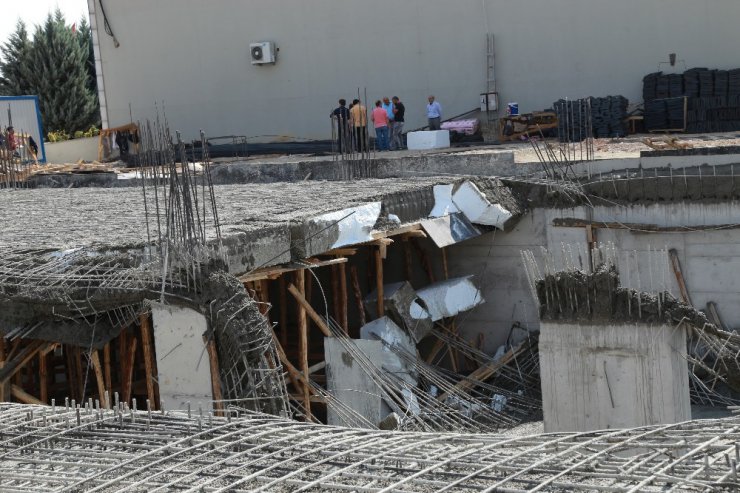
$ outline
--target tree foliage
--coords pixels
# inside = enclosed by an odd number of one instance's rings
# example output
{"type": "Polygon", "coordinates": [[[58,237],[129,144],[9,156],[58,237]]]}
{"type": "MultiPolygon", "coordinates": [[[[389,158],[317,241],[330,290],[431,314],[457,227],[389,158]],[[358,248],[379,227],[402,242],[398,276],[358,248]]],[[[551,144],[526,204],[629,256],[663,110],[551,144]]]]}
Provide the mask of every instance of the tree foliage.
{"type": "Polygon", "coordinates": [[[22,20],[18,20],[15,31],[5,43],[0,48],[2,55],[0,59],[0,95],[19,95],[28,94],[31,90],[28,69],[29,71],[29,58],[31,46],[26,26],[22,20]]]}
{"type": "Polygon", "coordinates": [[[91,32],[86,20],[81,21],[77,31],[66,24],[63,14],[58,8],[54,13],[50,13],[42,24],[36,27],[33,38],[29,40],[25,26],[20,20],[15,32],[6,43],[0,47],[4,61],[0,62],[0,91],[7,95],[38,94],[44,126],[47,131],[72,133],[86,129],[99,121],[99,113],[91,32]]]}

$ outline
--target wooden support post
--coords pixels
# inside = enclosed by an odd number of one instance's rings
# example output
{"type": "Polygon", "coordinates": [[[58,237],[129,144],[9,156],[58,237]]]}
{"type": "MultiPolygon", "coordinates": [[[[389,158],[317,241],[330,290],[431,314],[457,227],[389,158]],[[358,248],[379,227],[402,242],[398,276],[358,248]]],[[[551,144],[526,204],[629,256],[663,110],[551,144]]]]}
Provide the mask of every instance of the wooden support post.
{"type": "Polygon", "coordinates": [[[273,332],[273,338],[276,346],[276,350],[279,358],[282,363],[286,368],[288,372],[288,377],[296,391],[297,392],[301,392],[306,383],[301,381],[298,376],[300,373],[288,359],[281,344],[277,339],[276,335],[273,332]]]}
{"type": "Polygon", "coordinates": [[[77,378],[75,374],[76,370],[75,371],[76,366],[74,363],[74,352],[72,346],[68,345],[63,345],[63,351],[65,356],[66,364],[66,375],[68,387],[68,395],[72,397],[77,395],[77,378]]]}
{"type": "Polygon", "coordinates": [[[16,385],[11,385],[11,392],[13,396],[20,402],[26,404],[45,405],[46,403],[27,393],[20,387],[16,385]]]}
{"type": "Polygon", "coordinates": [[[123,381],[122,386],[122,401],[130,404],[134,369],[135,369],[135,358],[137,346],[137,337],[129,337],[128,346],[126,353],[126,360],[124,363],[125,368],[122,377],[123,381]]]}
{"type": "MultiPolygon", "coordinates": [[[[304,374],[308,375],[308,326],[305,306],[299,303],[297,320],[299,333],[299,351],[300,367],[304,374]]],[[[306,416],[306,421],[312,421],[311,404],[309,390],[308,386],[304,386],[303,391],[304,408],[306,416]]],[[[295,272],[295,279],[298,293],[303,297],[305,293],[305,273],[303,269],[295,272]]]]}
{"type": "Polygon", "coordinates": [[[357,269],[353,264],[350,268],[350,274],[353,290],[355,301],[357,305],[360,322],[360,326],[364,326],[367,322],[366,317],[358,276],[357,269]]]}
{"type": "Polygon", "coordinates": [[[403,247],[404,251],[404,261],[405,277],[407,281],[412,282],[413,276],[413,266],[412,261],[411,246],[409,242],[409,237],[404,236],[402,240],[403,247]]]}
{"type": "Polygon", "coordinates": [[[384,290],[383,267],[383,259],[380,247],[375,250],[375,265],[376,279],[377,301],[377,310],[378,318],[383,317],[385,313],[384,310],[384,290]]]}
{"type": "Polygon", "coordinates": [[[444,278],[445,280],[449,279],[448,263],[448,259],[447,250],[444,246],[441,250],[442,257],[443,271],[444,278]]]}
{"type": "Polygon", "coordinates": [[[0,373],[0,386],[9,382],[14,375],[15,375],[30,361],[41,351],[50,344],[43,341],[35,340],[29,343],[21,350],[11,358],[7,359],[6,360],[0,373]]]}
{"type": "Polygon", "coordinates": [[[109,392],[112,392],[112,386],[111,363],[111,343],[109,342],[104,345],[103,351],[103,361],[104,375],[105,387],[109,392]]]}
{"type": "Polygon", "coordinates": [[[288,317],[287,294],[287,284],[285,275],[281,275],[279,278],[279,290],[280,312],[280,319],[279,323],[280,335],[280,341],[283,347],[287,345],[288,333],[288,317]]]}
{"type": "Polygon", "coordinates": [[[338,267],[335,265],[331,267],[331,283],[332,301],[333,315],[334,319],[341,325],[340,318],[341,320],[341,315],[339,285],[339,280],[338,267]]]}
{"type": "Polygon", "coordinates": [[[693,304],[690,297],[685,283],[680,264],[677,251],[676,249],[669,249],[669,255],[672,269],[676,278],[679,288],[681,298],[683,302],[693,306],[693,304]]]}
{"type": "Polygon", "coordinates": [[[430,262],[428,256],[419,243],[417,238],[412,237],[410,240],[421,260],[422,265],[427,275],[429,282],[431,283],[435,282],[435,278],[433,270],[430,262]]]}
{"type": "Polygon", "coordinates": [[[41,401],[45,404],[49,403],[48,394],[48,353],[44,351],[39,352],[39,397],[41,401]]]}
{"type": "Polygon", "coordinates": [[[119,384],[119,391],[121,395],[123,394],[125,377],[126,373],[126,363],[128,359],[129,336],[126,328],[120,332],[118,339],[119,344],[118,361],[120,366],[118,382],[119,384]]]}
{"type": "Polygon", "coordinates": [[[299,289],[298,289],[291,283],[288,288],[289,292],[295,297],[299,304],[299,310],[302,310],[311,317],[311,318],[326,337],[331,337],[333,336],[330,329],[326,323],[318,313],[313,308],[302,295],[299,289]]]}
{"type": "Polygon", "coordinates": [[[338,318],[338,322],[344,330],[345,334],[349,334],[348,319],[348,305],[347,282],[346,264],[342,263],[338,264],[339,286],[340,293],[339,300],[341,310],[340,311],[340,317],[338,318]]]}
{"type": "Polygon", "coordinates": [[[142,349],[145,366],[145,374],[147,394],[147,398],[152,405],[155,401],[155,395],[154,388],[156,363],[154,353],[152,331],[150,321],[150,315],[148,312],[140,314],[140,331],[142,343],[142,349]]]}
{"type": "Polygon", "coordinates": [[[208,353],[212,388],[212,392],[214,403],[214,414],[218,416],[224,416],[224,407],[222,390],[221,386],[220,373],[217,350],[214,339],[207,339],[205,335],[203,338],[208,353]]]}
{"type": "Polygon", "coordinates": [[[108,404],[106,400],[106,391],[103,372],[98,350],[94,350],[91,355],[91,361],[95,374],[98,392],[98,396],[100,403],[101,407],[108,409],[108,404]]]}
{"type": "Polygon", "coordinates": [[[263,304],[264,310],[263,314],[264,314],[271,326],[270,306],[271,307],[269,292],[269,281],[266,279],[264,279],[260,281],[259,280],[260,286],[261,301],[265,304],[263,304]]]}

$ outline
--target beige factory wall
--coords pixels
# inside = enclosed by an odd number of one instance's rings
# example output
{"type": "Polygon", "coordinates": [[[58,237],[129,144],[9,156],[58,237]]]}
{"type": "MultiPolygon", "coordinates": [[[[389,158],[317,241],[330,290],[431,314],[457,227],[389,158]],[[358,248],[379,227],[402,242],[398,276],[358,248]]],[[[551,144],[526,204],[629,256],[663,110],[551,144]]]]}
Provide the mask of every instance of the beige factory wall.
{"type": "Polygon", "coordinates": [[[108,20],[121,46],[117,47],[105,32],[98,2],[96,15],[110,127],[128,122],[130,103],[135,120],[152,116],[154,103],[163,101],[171,127],[193,138],[201,127],[209,134],[280,135],[308,138],[326,138],[329,133],[328,113],[339,97],[351,99],[358,87],[367,87],[369,99],[398,94],[407,105],[408,129],[424,124],[426,95],[436,93],[448,118],[479,106],[479,93],[486,89],[485,33],[490,30],[496,36],[496,73],[502,102],[518,101],[522,111],[548,108],[556,98],[623,94],[631,100],[641,100],[641,79],[676,52],[679,72],[688,67],[732,68],[740,65],[740,59],[735,50],[740,3],[735,0],[700,2],[693,0],[431,0],[249,0],[198,1],[194,0],[129,0],[104,3],[108,20]],[[251,66],[249,59],[249,42],[275,41],[281,49],[276,66],[251,66]]]}

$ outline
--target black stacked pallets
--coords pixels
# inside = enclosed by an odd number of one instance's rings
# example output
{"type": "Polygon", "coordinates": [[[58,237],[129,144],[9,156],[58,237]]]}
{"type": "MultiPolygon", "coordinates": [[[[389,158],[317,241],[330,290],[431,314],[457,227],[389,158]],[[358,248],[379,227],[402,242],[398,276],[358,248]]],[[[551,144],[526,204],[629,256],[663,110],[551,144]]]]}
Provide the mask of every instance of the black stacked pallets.
{"type": "Polygon", "coordinates": [[[685,130],[690,133],[703,132],[726,132],[740,130],[740,69],[726,70],[711,70],[704,68],[692,68],[681,74],[664,74],[660,72],[648,74],[643,79],[644,121],[646,130],[685,130]]]}
{"type": "Polygon", "coordinates": [[[598,138],[619,137],[624,137],[627,133],[625,121],[627,113],[628,100],[622,96],[610,96],[599,98],[593,97],[575,100],[560,100],[552,104],[558,118],[558,137],[561,142],[579,142],[591,136],[598,138]],[[589,114],[591,127],[589,128],[589,114]]]}

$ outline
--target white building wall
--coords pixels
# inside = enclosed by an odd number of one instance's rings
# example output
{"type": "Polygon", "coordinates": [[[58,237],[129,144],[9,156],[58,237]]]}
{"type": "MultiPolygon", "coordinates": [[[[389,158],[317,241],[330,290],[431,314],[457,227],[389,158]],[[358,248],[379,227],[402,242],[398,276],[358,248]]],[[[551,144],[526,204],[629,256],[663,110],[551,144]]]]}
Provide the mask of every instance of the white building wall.
{"type": "MultiPolygon", "coordinates": [[[[519,101],[521,111],[548,108],[557,98],[622,94],[634,101],[641,101],[641,80],[645,74],[656,71],[670,53],[677,53],[677,72],[689,67],[733,68],[740,65],[735,49],[740,3],[735,0],[700,2],[693,0],[522,0],[516,3],[505,0],[371,0],[222,0],[207,2],[192,0],[130,0],[104,3],[110,25],[120,45],[104,32],[101,8],[94,10],[106,96],[107,119],[111,127],[129,122],[129,103],[135,120],[153,116],[154,103],[164,104],[171,128],[183,130],[185,137],[194,137],[201,127],[211,135],[233,134],[325,138],[329,135],[328,113],[340,96],[351,100],[359,88],[367,88],[369,99],[397,95],[407,104],[407,130],[425,124],[426,95],[434,93],[443,106],[445,118],[479,107],[479,93],[486,91],[486,32],[496,35],[496,77],[502,102],[519,101]],[[276,66],[251,66],[248,43],[265,40],[277,42],[280,50],[276,66]]],[[[666,63],[661,70],[672,71],[666,63]]]]}

